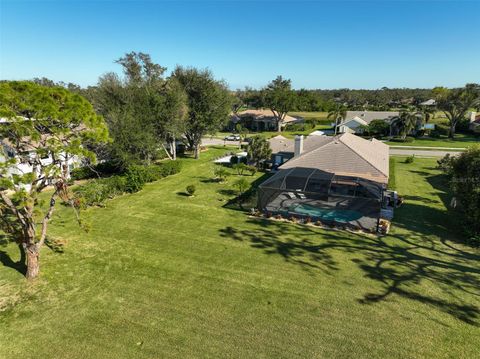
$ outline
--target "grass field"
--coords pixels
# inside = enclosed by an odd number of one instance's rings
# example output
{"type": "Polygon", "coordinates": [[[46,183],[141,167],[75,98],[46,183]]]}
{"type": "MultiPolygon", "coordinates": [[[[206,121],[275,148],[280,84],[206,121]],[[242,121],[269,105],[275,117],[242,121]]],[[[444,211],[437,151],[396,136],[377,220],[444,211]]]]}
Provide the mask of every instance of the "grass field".
{"type": "Polygon", "coordinates": [[[399,146],[438,147],[462,148],[466,148],[475,145],[480,145],[480,137],[468,134],[458,133],[455,136],[454,140],[449,139],[447,136],[443,136],[440,138],[420,138],[416,139],[412,142],[405,143],[388,141],[387,144],[395,146],[399,146]]]}
{"type": "Polygon", "coordinates": [[[459,218],[445,210],[448,199],[444,179],[434,167],[435,160],[417,158],[413,164],[405,164],[402,158],[395,158],[395,188],[407,198],[404,206],[397,210],[394,228],[390,235],[382,238],[249,218],[245,213],[223,207],[235,196],[232,191],[233,175],[226,184],[212,182],[211,159],[226,149],[209,149],[200,160],[186,159],[181,173],[149,185],[140,193],[119,197],[109,202],[107,208],[90,209],[87,214],[93,228],[88,234],[82,233],[75,224],[68,209],[60,208],[53,220],[51,242],[64,245],[41,250],[42,278],[29,284],[14,267],[19,253],[14,245],[0,242],[0,291],[0,358],[65,358],[262,357],[415,358],[480,357],[480,316],[480,251],[456,243],[462,236],[454,230],[459,218]],[[187,184],[196,184],[198,193],[193,199],[182,194],[187,184]]]}

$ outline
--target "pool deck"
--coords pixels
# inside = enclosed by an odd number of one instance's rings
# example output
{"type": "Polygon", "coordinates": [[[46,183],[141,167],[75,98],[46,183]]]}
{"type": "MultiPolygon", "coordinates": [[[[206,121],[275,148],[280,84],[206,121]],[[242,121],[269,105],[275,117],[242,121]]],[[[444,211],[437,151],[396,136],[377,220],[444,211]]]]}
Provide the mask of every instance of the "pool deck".
{"type": "MultiPolygon", "coordinates": [[[[268,204],[265,209],[269,212],[274,213],[280,213],[305,217],[310,217],[313,219],[317,219],[317,217],[300,214],[290,209],[295,205],[305,204],[311,206],[316,206],[324,209],[333,210],[344,210],[355,211],[361,213],[363,217],[346,222],[338,222],[341,223],[346,223],[370,231],[375,231],[377,224],[377,220],[380,215],[380,208],[374,208],[365,205],[365,201],[361,199],[337,198],[331,198],[327,201],[316,199],[308,198],[297,193],[287,192],[283,192],[271,201],[268,204]]],[[[320,215],[318,219],[323,220],[320,215]]]]}

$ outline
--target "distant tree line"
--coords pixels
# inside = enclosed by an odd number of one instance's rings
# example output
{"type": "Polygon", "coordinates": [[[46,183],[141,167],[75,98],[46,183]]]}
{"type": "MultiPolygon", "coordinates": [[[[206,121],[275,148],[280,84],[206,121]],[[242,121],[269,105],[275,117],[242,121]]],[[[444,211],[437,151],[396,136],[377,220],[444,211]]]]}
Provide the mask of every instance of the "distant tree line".
{"type": "MultiPolygon", "coordinates": [[[[392,88],[382,87],[384,88],[374,90],[360,89],[346,89],[324,90],[318,89],[312,90],[306,89],[292,90],[291,106],[290,111],[303,111],[308,112],[317,111],[328,112],[332,110],[338,102],[343,104],[351,110],[369,110],[384,111],[409,105],[416,105],[434,97],[433,89],[426,89],[392,88]]],[[[264,107],[262,97],[264,91],[248,88],[236,91],[236,96],[242,100],[245,106],[255,108],[264,107]]]]}

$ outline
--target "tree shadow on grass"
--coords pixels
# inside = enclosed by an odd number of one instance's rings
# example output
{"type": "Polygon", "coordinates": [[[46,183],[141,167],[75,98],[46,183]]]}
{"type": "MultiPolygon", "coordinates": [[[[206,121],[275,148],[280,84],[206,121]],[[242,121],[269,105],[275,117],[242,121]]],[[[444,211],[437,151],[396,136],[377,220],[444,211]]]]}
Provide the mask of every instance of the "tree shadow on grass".
{"type": "MultiPolygon", "coordinates": [[[[297,225],[262,219],[250,219],[246,222],[254,225],[252,229],[239,229],[229,226],[219,231],[222,237],[232,240],[250,243],[251,248],[260,249],[264,254],[281,256],[286,262],[297,265],[313,274],[317,271],[332,275],[336,271],[340,270],[340,264],[334,260],[334,251],[354,254],[362,257],[351,259],[363,272],[365,276],[377,282],[378,291],[367,292],[358,302],[365,305],[379,303],[395,295],[433,307],[471,325],[479,326],[480,310],[478,304],[480,297],[480,270],[474,266],[480,261],[480,254],[474,251],[455,250],[434,238],[415,233],[407,236],[395,235],[383,238],[379,238],[339,231],[320,230],[314,227],[297,225]],[[423,285],[432,281],[439,290],[436,295],[427,294],[423,285]]],[[[441,225],[437,226],[436,231],[441,231],[441,225]]]]}
{"type": "Polygon", "coordinates": [[[13,261],[9,254],[5,251],[4,250],[0,250],[0,261],[3,265],[3,266],[11,268],[17,271],[23,275],[26,275],[27,269],[25,262],[26,264],[26,259],[25,252],[22,246],[18,245],[20,253],[20,258],[17,262],[13,261]]]}

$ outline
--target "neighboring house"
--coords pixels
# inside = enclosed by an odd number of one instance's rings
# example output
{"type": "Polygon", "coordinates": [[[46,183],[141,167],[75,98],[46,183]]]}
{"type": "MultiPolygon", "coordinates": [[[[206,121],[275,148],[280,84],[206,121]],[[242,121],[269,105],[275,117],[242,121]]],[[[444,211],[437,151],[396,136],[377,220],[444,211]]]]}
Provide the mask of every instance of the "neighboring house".
{"type": "Polygon", "coordinates": [[[400,113],[396,111],[347,111],[345,118],[337,127],[337,133],[354,133],[360,134],[364,132],[364,128],[369,125],[372,121],[377,120],[381,120],[385,121],[390,124],[394,121],[399,117],[400,113]]]}
{"type": "Polygon", "coordinates": [[[273,158],[281,162],[276,173],[259,186],[258,195],[258,209],[274,215],[291,216],[325,223],[377,232],[383,210],[391,202],[386,192],[389,175],[389,146],[375,139],[367,140],[349,133],[345,133],[334,137],[322,136],[310,136],[304,139],[303,136],[298,136],[293,140],[278,138],[271,139],[273,158]]]}
{"type": "MultiPolygon", "coordinates": [[[[9,159],[16,158],[16,164],[8,169],[8,174],[12,175],[30,173],[34,171],[32,164],[30,163],[34,156],[37,146],[37,142],[31,142],[31,149],[29,149],[25,152],[21,153],[16,153],[13,147],[10,143],[9,140],[4,138],[5,139],[0,139],[0,162],[4,162],[9,159]]],[[[59,155],[62,163],[62,169],[66,175],[67,178],[70,178],[70,172],[75,168],[80,166],[81,162],[78,157],[63,153],[59,155]]],[[[52,163],[52,157],[46,156],[40,160],[43,166],[47,166],[52,163]]],[[[2,118],[0,121],[0,126],[8,121],[2,118]]]]}
{"type": "Polygon", "coordinates": [[[472,112],[470,116],[470,122],[469,129],[475,133],[480,133],[480,114],[475,113],[477,112],[472,112]]]}
{"type": "MultiPolygon", "coordinates": [[[[271,110],[266,109],[258,110],[252,110],[250,109],[233,114],[230,116],[230,120],[227,126],[229,130],[235,129],[236,124],[239,123],[250,130],[255,131],[275,131],[278,129],[276,120],[271,110]]],[[[282,128],[290,124],[298,123],[302,123],[304,119],[287,115],[286,116],[282,123],[282,128]]]]}
{"type": "Polygon", "coordinates": [[[436,106],[436,101],[434,99],[430,99],[420,103],[419,105],[422,106],[436,106]]]}

